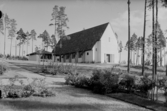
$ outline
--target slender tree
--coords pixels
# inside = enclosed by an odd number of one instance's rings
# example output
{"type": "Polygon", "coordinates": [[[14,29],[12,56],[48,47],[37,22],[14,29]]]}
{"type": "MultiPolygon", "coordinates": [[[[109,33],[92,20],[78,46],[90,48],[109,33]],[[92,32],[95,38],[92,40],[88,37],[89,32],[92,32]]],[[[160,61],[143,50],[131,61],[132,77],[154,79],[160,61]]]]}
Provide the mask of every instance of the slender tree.
{"type": "MultiPolygon", "coordinates": [[[[4,28],[3,17],[4,19],[3,15],[0,19],[0,32],[3,36],[4,34],[4,28]]],[[[4,36],[4,38],[5,38],[5,37],[4,36]]]]}
{"type": "Polygon", "coordinates": [[[126,47],[127,50],[129,45],[129,49],[131,53],[131,58],[130,59],[131,63],[134,63],[133,59],[132,56],[133,58],[132,53],[134,52],[135,54],[136,49],[137,35],[134,33],[130,39],[129,43],[128,40],[125,47],[126,47]]]}
{"type": "Polygon", "coordinates": [[[121,53],[123,48],[122,41],[120,41],[119,44],[119,53],[120,53],[119,58],[119,62],[121,65],[121,53]]]}
{"type": "Polygon", "coordinates": [[[17,39],[15,37],[15,56],[17,56],[17,39]]]}
{"type": "Polygon", "coordinates": [[[162,31],[159,23],[156,23],[155,27],[156,25],[156,30],[157,42],[156,47],[158,51],[159,49],[160,55],[160,59],[159,57],[160,61],[159,59],[160,63],[160,66],[162,66],[162,50],[165,46],[166,48],[166,39],[163,33],[163,31],[162,31]]]}
{"type": "Polygon", "coordinates": [[[31,34],[32,44],[32,53],[33,51],[33,41],[36,40],[36,34],[35,30],[31,30],[31,34]]]}
{"type": "MultiPolygon", "coordinates": [[[[127,5],[128,3],[128,41],[130,41],[130,0],[128,0],[127,5]]],[[[128,65],[127,70],[129,74],[130,71],[130,47],[129,49],[130,45],[129,43],[128,46],[128,65]]]]}
{"type": "Polygon", "coordinates": [[[26,40],[25,40],[27,48],[26,47],[26,52],[28,55],[28,51],[29,41],[31,38],[30,37],[31,33],[30,35],[28,31],[26,33],[26,40]]]}
{"type": "Polygon", "coordinates": [[[22,43],[23,45],[25,38],[26,40],[26,35],[21,27],[20,29],[17,33],[17,35],[18,35],[16,39],[19,40],[18,47],[19,45],[19,55],[20,57],[21,47],[22,43]]]}
{"type": "Polygon", "coordinates": [[[49,33],[45,30],[43,33],[38,36],[38,38],[41,38],[42,39],[43,49],[44,51],[45,49],[46,47],[46,50],[48,50],[48,46],[49,47],[51,43],[51,39],[49,33]]]}
{"type": "MultiPolygon", "coordinates": [[[[162,6],[167,8],[167,0],[161,0],[162,4],[162,6]]],[[[166,70],[166,77],[167,75],[167,64],[165,62],[166,70]]],[[[166,52],[165,55],[166,57],[166,52]]],[[[167,30],[166,31],[167,33],[167,30]]]]}
{"type": "Polygon", "coordinates": [[[5,14],[4,17],[4,54],[5,56],[6,44],[6,32],[10,27],[10,20],[7,14],[5,14]]]}
{"type": "MultiPolygon", "coordinates": [[[[69,28],[67,25],[68,18],[66,13],[65,15],[65,7],[58,7],[57,5],[53,8],[52,17],[51,21],[53,21],[55,22],[48,25],[51,26],[55,26],[55,33],[54,31],[55,36],[54,36],[56,40],[54,43],[55,45],[54,51],[53,49],[52,54],[53,52],[56,56],[55,52],[57,51],[55,51],[56,49],[56,45],[60,38],[61,39],[70,39],[70,37],[65,35],[65,28],[69,28]]],[[[53,58],[55,62],[55,57],[53,57],[53,58]]],[[[63,41],[59,41],[61,42],[63,41]]],[[[59,43],[61,44],[63,43],[59,43]]]]}
{"type": "Polygon", "coordinates": [[[44,44],[46,48],[47,52],[48,51],[48,47],[49,47],[51,43],[51,39],[49,33],[45,30],[43,33],[44,36],[43,37],[44,44]]]}
{"type": "MultiPolygon", "coordinates": [[[[28,36],[26,36],[22,38],[22,44],[21,42],[22,46],[22,58],[24,56],[25,52],[24,48],[26,41],[26,37],[28,36]]],[[[26,35],[26,34],[25,33],[25,35],[26,35]]]]}
{"type": "Polygon", "coordinates": [[[51,21],[53,21],[55,22],[48,25],[51,26],[55,26],[54,34],[57,41],[58,41],[58,38],[56,34],[57,34],[57,26],[60,19],[59,12],[59,8],[56,4],[53,8],[52,17],[51,21]]]}
{"type": "Polygon", "coordinates": [[[139,55],[140,57],[139,51],[143,49],[142,46],[143,48],[142,44],[143,46],[143,39],[142,41],[143,37],[138,37],[137,40],[135,48],[136,47],[137,54],[136,61],[136,65],[138,65],[139,61],[139,55]]]}
{"type": "Polygon", "coordinates": [[[142,57],[142,75],[144,75],[145,63],[145,38],[146,24],[146,10],[147,4],[147,0],[145,0],[144,13],[144,22],[143,35],[143,44],[142,57]]]}
{"type": "Polygon", "coordinates": [[[4,35],[4,26],[3,19],[3,15],[1,19],[0,17],[0,33],[4,35]]]}
{"type": "Polygon", "coordinates": [[[10,28],[8,33],[9,35],[8,36],[10,40],[11,38],[10,51],[10,55],[11,57],[12,44],[13,38],[15,37],[16,29],[16,24],[17,26],[16,21],[15,19],[11,19],[10,22],[10,28]]]}

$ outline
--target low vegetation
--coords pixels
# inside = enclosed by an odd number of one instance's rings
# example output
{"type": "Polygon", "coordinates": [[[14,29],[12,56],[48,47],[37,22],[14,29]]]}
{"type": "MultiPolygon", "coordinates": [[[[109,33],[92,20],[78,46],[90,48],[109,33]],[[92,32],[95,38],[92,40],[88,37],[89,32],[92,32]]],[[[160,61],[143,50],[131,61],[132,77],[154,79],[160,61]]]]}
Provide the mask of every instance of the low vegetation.
{"type": "Polygon", "coordinates": [[[24,84],[22,80],[21,80],[16,76],[13,78],[9,79],[9,83],[11,84],[7,85],[1,85],[0,89],[1,91],[1,98],[20,98],[24,97],[37,96],[44,97],[51,96],[55,96],[55,93],[50,89],[52,88],[48,88],[47,83],[46,85],[45,79],[41,79],[37,78],[33,79],[33,81],[27,85],[24,84]]]}
{"type": "Polygon", "coordinates": [[[51,64],[47,66],[43,66],[39,68],[38,72],[40,73],[53,74],[51,75],[62,74],[67,74],[75,71],[77,67],[76,66],[72,64],[68,64],[64,65],[65,64],[58,64],[58,63],[55,65],[51,64]]]}
{"type": "Polygon", "coordinates": [[[7,72],[7,67],[1,63],[0,64],[0,75],[3,75],[6,70],[7,72]]]}
{"type": "MultiPolygon", "coordinates": [[[[6,55],[5,56],[5,58],[11,60],[26,60],[27,62],[28,58],[24,56],[23,57],[19,56],[11,56],[8,54],[6,55]]],[[[0,58],[3,58],[4,56],[3,54],[0,54],[0,58]]]]}
{"type": "Polygon", "coordinates": [[[130,74],[129,74],[124,71],[123,73],[121,70],[114,68],[110,70],[108,69],[94,70],[92,75],[91,77],[87,77],[77,72],[73,72],[68,74],[69,75],[65,78],[66,80],[66,84],[72,85],[76,87],[83,88],[91,90],[95,93],[101,94],[118,93],[131,93],[136,94],[140,96],[147,97],[149,97],[149,91],[156,87],[163,89],[166,91],[167,87],[167,79],[165,78],[158,79],[158,82],[155,84],[152,80],[152,79],[147,76],[142,76],[130,74]]]}

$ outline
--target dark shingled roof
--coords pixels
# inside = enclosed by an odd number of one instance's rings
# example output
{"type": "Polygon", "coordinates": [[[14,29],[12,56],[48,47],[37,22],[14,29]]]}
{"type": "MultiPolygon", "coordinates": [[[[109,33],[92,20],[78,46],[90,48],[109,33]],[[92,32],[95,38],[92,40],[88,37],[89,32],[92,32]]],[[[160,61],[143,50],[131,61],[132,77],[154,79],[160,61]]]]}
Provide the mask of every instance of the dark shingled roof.
{"type": "Polygon", "coordinates": [[[33,55],[38,55],[47,54],[51,54],[53,53],[43,50],[39,50],[37,51],[26,55],[28,56],[33,55]]]}
{"type": "Polygon", "coordinates": [[[80,51],[86,51],[91,50],[97,41],[99,41],[103,34],[106,28],[109,23],[107,23],[97,26],[78,32],[68,35],[69,37],[70,35],[70,40],[66,40],[60,39],[57,45],[58,46],[60,46],[58,47],[56,47],[56,53],[54,54],[59,55],[66,54],[75,52],[80,51]],[[61,48],[60,45],[62,41],[62,46],[61,48]]]}

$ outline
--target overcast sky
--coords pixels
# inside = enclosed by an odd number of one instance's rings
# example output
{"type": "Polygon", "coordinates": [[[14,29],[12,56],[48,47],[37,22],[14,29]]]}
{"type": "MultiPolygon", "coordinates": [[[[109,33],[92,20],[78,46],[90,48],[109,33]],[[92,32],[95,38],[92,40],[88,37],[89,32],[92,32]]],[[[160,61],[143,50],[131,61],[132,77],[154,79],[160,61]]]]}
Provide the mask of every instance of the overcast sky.
{"type": "MultiPolygon", "coordinates": [[[[33,28],[37,32],[37,36],[45,30],[47,30],[48,31],[50,35],[54,34],[54,27],[49,26],[51,18],[51,14],[54,6],[56,5],[61,6],[65,6],[66,8],[66,13],[69,19],[68,25],[70,29],[66,30],[66,34],[74,33],[75,32],[92,27],[98,25],[108,22],[110,22],[114,31],[118,34],[119,40],[121,40],[122,41],[124,46],[125,46],[128,36],[128,18],[127,20],[128,15],[127,8],[128,10],[127,1],[128,0],[71,0],[0,0],[0,8],[3,12],[8,14],[9,18],[14,18],[17,22],[17,29],[18,31],[21,27],[25,32],[29,31],[30,32],[33,28]]],[[[131,0],[131,35],[136,32],[137,36],[142,36],[143,30],[144,0],[131,0]]],[[[161,25],[162,30],[163,30],[167,29],[167,7],[166,9],[159,6],[159,21],[161,25]]],[[[147,19],[147,26],[146,33],[147,35],[151,33],[151,14],[148,10],[147,19]]],[[[3,35],[0,34],[0,53],[3,53],[3,35]]],[[[10,40],[8,39],[7,38],[6,53],[9,53],[10,45],[10,40]]],[[[127,59],[127,51],[124,50],[122,54],[122,59],[125,60],[127,59]]],[[[40,40],[39,40],[34,44],[39,45],[41,44],[40,40]]],[[[13,46],[12,53],[14,56],[14,48],[13,46]]],[[[29,47],[29,51],[27,52],[31,52],[31,47],[29,47]]]]}

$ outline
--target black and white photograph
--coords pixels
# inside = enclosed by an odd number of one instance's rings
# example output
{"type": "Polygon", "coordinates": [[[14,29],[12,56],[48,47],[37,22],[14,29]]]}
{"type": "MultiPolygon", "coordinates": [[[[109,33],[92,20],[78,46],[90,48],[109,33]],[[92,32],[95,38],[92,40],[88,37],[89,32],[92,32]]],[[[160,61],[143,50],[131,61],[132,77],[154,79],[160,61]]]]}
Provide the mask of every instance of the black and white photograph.
{"type": "Polygon", "coordinates": [[[167,111],[167,0],[0,0],[0,111],[167,111]]]}

